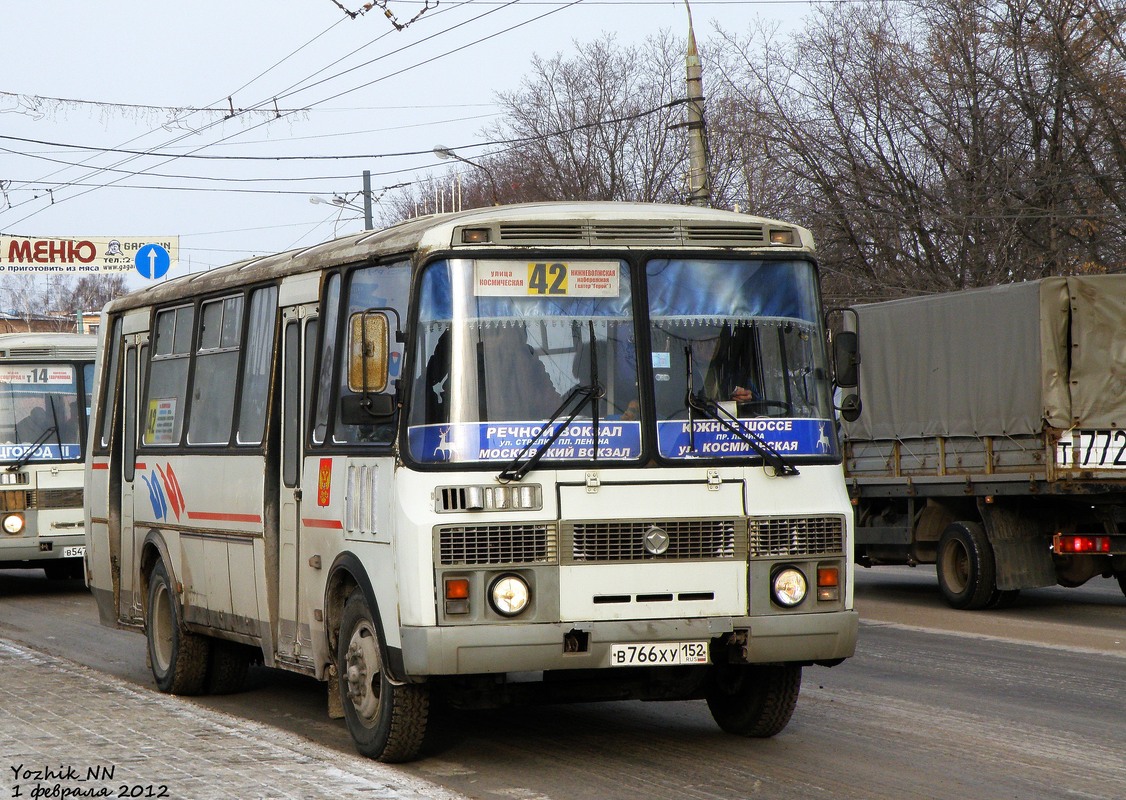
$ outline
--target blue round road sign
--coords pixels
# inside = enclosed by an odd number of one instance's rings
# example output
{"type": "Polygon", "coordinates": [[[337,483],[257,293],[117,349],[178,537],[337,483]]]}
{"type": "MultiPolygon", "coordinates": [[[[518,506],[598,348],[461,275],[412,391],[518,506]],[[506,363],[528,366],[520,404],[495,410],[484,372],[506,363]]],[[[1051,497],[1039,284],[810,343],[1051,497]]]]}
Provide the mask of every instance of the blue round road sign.
{"type": "Polygon", "coordinates": [[[168,271],[170,267],[170,255],[166,248],[156,244],[147,244],[139,248],[135,256],[135,266],[139,274],[145,278],[154,279],[162,278],[168,271]]]}

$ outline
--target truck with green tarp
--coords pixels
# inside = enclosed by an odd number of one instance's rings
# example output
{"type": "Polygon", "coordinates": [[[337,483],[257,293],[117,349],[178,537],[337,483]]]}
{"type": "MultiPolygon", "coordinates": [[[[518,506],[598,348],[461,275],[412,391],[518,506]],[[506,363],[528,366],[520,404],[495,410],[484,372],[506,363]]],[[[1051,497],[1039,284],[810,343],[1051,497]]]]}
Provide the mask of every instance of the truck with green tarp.
{"type": "Polygon", "coordinates": [[[856,559],[862,566],[935,564],[940,592],[954,609],[979,609],[1007,605],[1022,589],[1056,585],[1074,587],[1096,578],[1115,578],[1126,593],[1126,274],[1047,278],[1029,282],[854,306],[846,317],[858,336],[861,410],[854,420],[842,422],[845,472],[857,519],[856,559]]]}

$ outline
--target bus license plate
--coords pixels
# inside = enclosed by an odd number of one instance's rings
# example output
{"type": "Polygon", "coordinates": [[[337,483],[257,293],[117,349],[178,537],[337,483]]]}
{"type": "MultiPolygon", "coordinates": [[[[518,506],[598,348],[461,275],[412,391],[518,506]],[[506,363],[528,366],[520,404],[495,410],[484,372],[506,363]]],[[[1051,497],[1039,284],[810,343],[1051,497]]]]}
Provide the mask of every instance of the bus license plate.
{"type": "Polygon", "coordinates": [[[66,558],[77,558],[84,557],[85,553],[85,546],[67,546],[62,549],[61,557],[66,558]]]}
{"type": "Polygon", "coordinates": [[[689,642],[618,644],[612,644],[610,652],[610,665],[615,667],[630,666],[665,666],[708,663],[708,641],[694,641],[689,642]]]}

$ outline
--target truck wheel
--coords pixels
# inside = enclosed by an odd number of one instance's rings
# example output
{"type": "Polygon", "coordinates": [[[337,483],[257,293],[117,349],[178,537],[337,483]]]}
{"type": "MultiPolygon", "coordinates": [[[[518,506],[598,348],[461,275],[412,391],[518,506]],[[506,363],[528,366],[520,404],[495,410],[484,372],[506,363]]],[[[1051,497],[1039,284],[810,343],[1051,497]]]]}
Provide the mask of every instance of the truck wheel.
{"type": "Polygon", "coordinates": [[[786,727],[795,709],[801,683],[801,665],[741,665],[715,664],[712,670],[705,696],[711,715],[721,729],[728,733],[747,737],[766,738],[776,735],[786,727]]]}
{"type": "Polygon", "coordinates": [[[383,647],[376,624],[361,591],[355,589],[345,603],[337,645],[337,658],[340,694],[347,726],[360,754],[388,763],[404,762],[416,758],[422,746],[426,730],[429,708],[429,687],[423,684],[404,684],[394,682],[383,667],[383,647]]]}
{"type": "Polygon", "coordinates": [[[159,690],[166,693],[181,695],[198,695],[204,686],[209,659],[210,639],[191,632],[184,628],[180,603],[162,560],[151,569],[145,623],[147,643],[152,672],[159,690]]]}
{"type": "Polygon", "coordinates": [[[1016,601],[1020,594],[1020,589],[1006,590],[996,589],[986,607],[992,609],[1000,610],[1010,608],[1016,601]]]}
{"type": "Polygon", "coordinates": [[[1116,573],[1116,577],[1120,587],[1124,595],[1126,595],[1126,571],[1116,573]]]}
{"type": "Polygon", "coordinates": [[[975,522],[953,522],[945,529],[938,543],[936,565],[940,591],[948,604],[955,609],[974,610],[986,608],[990,603],[996,591],[996,573],[993,549],[982,527],[975,522]]]}

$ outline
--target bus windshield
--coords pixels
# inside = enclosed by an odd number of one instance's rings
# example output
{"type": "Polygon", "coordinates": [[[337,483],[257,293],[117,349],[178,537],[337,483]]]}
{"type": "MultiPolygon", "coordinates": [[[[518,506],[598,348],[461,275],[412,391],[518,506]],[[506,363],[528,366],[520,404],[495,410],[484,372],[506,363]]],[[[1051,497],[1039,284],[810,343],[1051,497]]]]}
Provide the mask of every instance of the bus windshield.
{"type": "Polygon", "coordinates": [[[832,421],[830,379],[826,368],[816,275],[812,263],[796,261],[651,259],[646,265],[653,385],[660,455],[669,458],[717,458],[754,456],[758,450],[747,440],[749,436],[784,456],[835,456],[837,446],[832,421]]]}
{"type": "Polygon", "coordinates": [[[629,462],[641,456],[641,443],[631,287],[628,264],[614,259],[530,262],[516,259],[452,259],[429,264],[421,279],[413,397],[408,421],[409,453],[419,462],[507,462],[518,456],[525,446],[541,444],[546,436],[559,435],[543,456],[552,461],[604,459],[629,462]]]}
{"type": "MultiPolygon", "coordinates": [[[[0,463],[55,461],[79,461],[82,456],[79,419],[79,413],[88,413],[89,397],[79,398],[76,368],[72,365],[55,363],[29,363],[25,364],[6,364],[0,367],[0,463]]],[[[92,373],[92,366],[87,366],[87,372],[92,373]]],[[[89,373],[85,385],[90,386],[89,373]]]]}

